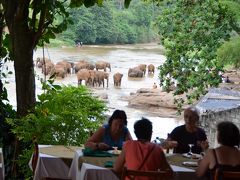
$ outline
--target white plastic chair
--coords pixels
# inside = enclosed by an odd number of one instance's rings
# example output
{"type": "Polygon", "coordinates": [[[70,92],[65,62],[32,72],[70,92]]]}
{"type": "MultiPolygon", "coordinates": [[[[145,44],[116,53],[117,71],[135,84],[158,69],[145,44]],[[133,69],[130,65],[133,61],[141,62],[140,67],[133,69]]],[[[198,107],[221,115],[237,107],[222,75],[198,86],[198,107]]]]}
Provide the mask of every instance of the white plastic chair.
{"type": "Polygon", "coordinates": [[[4,180],[5,179],[4,176],[4,160],[3,155],[2,148],[0,148],[0,180],[4,180]]]}

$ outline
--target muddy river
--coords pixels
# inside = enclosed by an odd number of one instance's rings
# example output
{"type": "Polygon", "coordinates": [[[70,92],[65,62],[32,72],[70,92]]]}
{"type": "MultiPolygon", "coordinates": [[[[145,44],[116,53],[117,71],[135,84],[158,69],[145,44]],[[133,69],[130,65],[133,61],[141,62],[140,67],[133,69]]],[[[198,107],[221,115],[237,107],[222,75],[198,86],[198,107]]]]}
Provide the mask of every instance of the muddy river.
{"type": "MultiPolygon", "coordinates": [[[[140,118],[145,117],[151,120],[153,124],[153,133],[152,140],[156,137],[166,138],[167,133],[171,132],[173,128],[183,123],[184,122],[173,118],[168,118],[158,117],[150,112],[145,112],[144,110],[136,109],[128,107],[128,102],[121,99],[125,96],[129,96],[130,92],[135,92],[141,88],[152,88],[154,82],[159,83],[158,75],[159,71],[156,69],[155,74],[151,76],[147,75],[143,78],[128,78],[127,73],[129,68],[137,66],[139,64],[154,64],[156,67],[160,65],[164,62],[165,58],[162,54],[163,50],[162,47],[156,44],[143,44],[139,45],[133,45],[99,46],[90,46],[84,45],[81,47],[44,48],[45,57],[50,58],[55,63],[64,59],[75,62],[79,60],[87,60],[94,63],[99,60],[107,61],[111,63],[112,69],[109,75],[109,87],[90,88],[97,93],[102,94],[107,97],[107,105],[109,108],[109,115],[116,109],[120,109],[125,110],[128,117],[128,127],[134,138],[133,127],[134,122],[140,118]],[[120,88],[113,87],[113,74],[117,72],[123,73],[122,84],[120,88]]],[[[77,86],[77,78],[75,74],[71,74],[63,79],[59,78],[54,82],[61,84],[77,86]]],[[[16,106],[16,99],[14,95],[15,91],[14,76],[10,76],[7,80],[11,83],[6,86],[12,94],[10,97],[10,101],[13,106],[16,106]]],[[[42,78],[41,69],[36,69],[36,89],[37,94],[41,93],[41,87],[38,76],[42,78]]],[[[34,54],[34,60],[38,57],[43,57],[43,49],[38,48],[34,54]]],[[[10,70],[12,64],[10,62],[10,70]]]]}

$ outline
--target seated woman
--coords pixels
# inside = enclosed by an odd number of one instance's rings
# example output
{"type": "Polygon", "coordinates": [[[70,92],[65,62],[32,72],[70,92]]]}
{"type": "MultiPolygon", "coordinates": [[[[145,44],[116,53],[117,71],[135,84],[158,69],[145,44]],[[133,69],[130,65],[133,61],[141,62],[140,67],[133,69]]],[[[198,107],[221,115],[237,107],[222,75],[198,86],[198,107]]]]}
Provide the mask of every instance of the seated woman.
{"type": "Polygon", "coordinates": [[[193,144],[192,151],[194,153],[200,153],[208,148],[208,144],[206,135],[203,129],[202,129],[197,126],[199,119],[199,115],[197,109],[193,107],[190,107],[184,110],[184,117],[185,125],[182,125],[175,128],[168,136],[168,138],[165,144],[167,148],[174,148],[174,153],[185,153],[189,152],[189,144],[193,144]],[[176,141],[176,143],[172,143],[172,141],[176,141]]]}
{"type": "Polygon", "coordinates": [[[220,145],[220,146],[214,149],[209,149],[206,153],[202,160],[199,161],[199,165],[196,171],[198,177],[201,177],[207,174],[207,173],[210,169],[210,176],[213,176],[214,171],[218,168],[225,170],[236,171],[240,172],[240,152],[238,149],[240,142],[240,133],[238,127],[231,122],[225,121],[221,122],[217,125],[217,140],[220,145]]]}
{"type": "Polygon", "coordinates": [[[113,171],[117,173],[118,174],[120,174],[124,166],[128,168],[129,169],[147,171],[167,170],[171,171],[172,173],[172,170],[167,161],[163,151],[161,147],[158,145],[150,142],[152,134],[152,124],[148,119],[142,118],[142,119],[134,123],[134,131],[138,140],[130,140],[125,142],[121,153],[117,159],[114,165],[113,171]]]}
{"type": "Polygon", "coordinates": [[[85,147],[90,148],[94,150],[109,150],[114,148],[112,147],[118,147],[118,149],[122,149],[123,142],[127,140],[131,140],[132,138],[126,126],[127,124],[127,117],[125,112],[121,110],[115,110],[112,115],[109,119],[108,124],[104,125],[100,128],[89,138],[85,144],[85,147]]]}

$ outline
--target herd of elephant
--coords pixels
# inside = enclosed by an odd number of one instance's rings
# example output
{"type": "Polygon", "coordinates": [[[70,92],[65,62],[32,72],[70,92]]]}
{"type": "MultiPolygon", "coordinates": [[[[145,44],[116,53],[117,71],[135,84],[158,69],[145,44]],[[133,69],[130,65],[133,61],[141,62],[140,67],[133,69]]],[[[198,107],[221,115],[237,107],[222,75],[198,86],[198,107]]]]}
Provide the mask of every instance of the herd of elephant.
{"type": "MultiPolygon", "coordinates": [[[[81,85],[83,80],[85,81],[85,85],[92,86],[105,86],[105,79],[108,87],[109,77],[109,73],[106,72],[108,68],[111,73],[111,65],[109,62],[103,61],[98,61],[94,64],[91,63],[85,60],[81,60],[75,63],[66,61],[66,60],[61,61],[54,64],[50,59],[46,58],[40,58],[38,57],[36,61],[36,67],[41,68],[44,75],[50,75],[50,76],[54,75],[57,77],[65,78],[67,75],[72,73],[77,75],[78,85],[81,85]],[[99,71],[99,70],[103,70],[104,71],[99,71]]],[[[128,72],[128,76],[131,77],[136,77],[140,78],[144,76],[144,74],[145,76],[147,69],[149,74],[154,74],[154,72],[155,68],[153,64],[149,64],[148,66],[145,64],[141,64],[136,67],[130,68],[129,68],[128,72]]],[[[121,86],[121,81],[123,76],[124,75],[118,72],[113,75],[114,85],[115,86],[121,86]]]]}

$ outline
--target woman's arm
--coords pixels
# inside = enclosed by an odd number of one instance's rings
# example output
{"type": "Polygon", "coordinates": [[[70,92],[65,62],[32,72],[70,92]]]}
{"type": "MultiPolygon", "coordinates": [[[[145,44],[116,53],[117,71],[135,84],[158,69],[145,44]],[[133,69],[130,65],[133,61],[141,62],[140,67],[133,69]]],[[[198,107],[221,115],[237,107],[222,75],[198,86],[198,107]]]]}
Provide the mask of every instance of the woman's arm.
{"type": "Polygon", "coordinates": [[[102,127],[100,128],[90,137],[89,138],[85,144],[83,145],[87,148],[90,148],[94,150],[105,150],[109,149],[109,146],[106,144],[102,142],[103,137],[104,135],[105,129],[106,128],[102,127]]]}
{"type": "Polygon", "coordinates": [[[131,135],[128,129],[125,139],[125,141],[129,140],[133,140],[132,139],[131,135]]]}
{"type": "Polygon", "coordinates": [[[210,152],[213,150],[207,150],[206,154],[203,158],[203,159],[198,161],[198,167],[196,171],[197,176],[199,177],[203,177],[207,172],[209,168],[211,156],[212,153],[210,152]]]}

